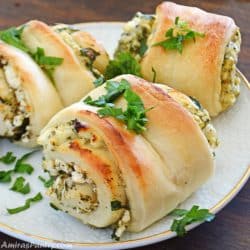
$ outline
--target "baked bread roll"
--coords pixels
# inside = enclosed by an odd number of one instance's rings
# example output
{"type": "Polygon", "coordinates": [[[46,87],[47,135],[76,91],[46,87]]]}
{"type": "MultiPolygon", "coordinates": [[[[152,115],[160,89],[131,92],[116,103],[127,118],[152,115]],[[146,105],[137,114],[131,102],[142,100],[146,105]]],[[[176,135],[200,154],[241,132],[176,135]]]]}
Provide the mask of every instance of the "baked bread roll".
{"type": "Polygon", "coordinates": [[[31,147],[36,146],[36,139],[42,129],[53,115],[61,109],[63,108],[60,98],[49,80],[36,63],[31,58],[31,57],[22,51],[16,48],[0,42],[0,136],[8,138],[24,146],[31,147]]]}
{"type": "MultiPolygon", "coordinates": [[[[124,80],[129,83],[132,91],[139,96],[146,110],[152,108],[146,115],[148,120],[145,132],[138,134],[127,129],[123,122],[111,117],[100,117],[97,111],[101,108],[88,105],[82,101],[72,105],[56,114],[42,131],[37,143],[43,146],[44,152],[43,168],[55,179],[53,186],[49,188],[47,192],[55,206],[79,219],[84,223],[97,227],[105,227],[115,224],[117,228],[114,233],[114,237],[120,237],[125,229],[132,232],[137,232],[142,230],[163,217],[189,196],[213,174],[214,165],[211,139],[207,139],[205,134],[202,130],[199,115],[195,116],[196,112],[191,111],[193,106],[199,105],[184,95],[165,86],[155,85],[144,80],[131,75],[123,75],[111,80],[116,83],[124,80]]],[[[106,93],[107,83],[90,92],[88,96],[95,100],[106,93]]],[[[126,108],[126,103],[121,95],[115,102],[116,107],[126,108]]],[[[209,114],[200,107],[200,112],[208,119],[205,123],[209,124],[209,114]]],[[[214,128],[212,134],[217,141],[214,128]]]]}
{"type": "Polygon", "coordinates": [[[233,19],[229,17],[209,13],[195,7],[188,7],[169,2],[164,2],[157,7],[155,16],[145,15],[138,13],[131,21],[126,24],[116,53],[123,51],[127,51],[131,53],[140,61],[141,65],[142,76],[146,79],[152,81],[155,73],[157,82],[164,83],[183,92],[188,95],[194,97],[199,100],[204,107],[208,110],[211,116],[215,116],[234,104],[240,92],[240,79],[237,75],[236,70],[236,65],[240,49],[241,39],[240,32],[233,19]],[[194,42],[192,38],[183,42],[182,54],[176,49],[166,49],[161,46],[154,46],[158,43],[167,39],[166,32],[173,28],[177,35],[181,26],[176,28],[175,20],[178,16],[180,22],[186,22],[189,29],[204,35],[204,37],[196,36],[194,42]],[[147,49],[144,55],[140,54],[141,48],[147,44],[147,49]]]}
{"type": "Polygon", "coordinates": [[[99,68],[102,72],[105,67],[107,62],[107,54],[104,50],[90,35],[86,35],[86,33],[75,30],[65,25],[59,25],[51,27],[42,22],[34,20],[25,24],[21,35],[21,39],[31,52],[31,53],[35,53],[38,48],[42,48],[47,56],[62,58],[63,60],[62,64],[56,66],[52,73],[51,72],[52,79],[62,99],[64,105],[66,106],[80,100],[82,97],[95,87],[93,83],[95,79],[101,76],[101,73],[96,69],[99,68]],[[98,62],[94,63],[98,57],[98,62]],[[84,38],[88,41],[83,42],[84,38]],[[99,55],[102,55],[99,60],[99,55]]]}

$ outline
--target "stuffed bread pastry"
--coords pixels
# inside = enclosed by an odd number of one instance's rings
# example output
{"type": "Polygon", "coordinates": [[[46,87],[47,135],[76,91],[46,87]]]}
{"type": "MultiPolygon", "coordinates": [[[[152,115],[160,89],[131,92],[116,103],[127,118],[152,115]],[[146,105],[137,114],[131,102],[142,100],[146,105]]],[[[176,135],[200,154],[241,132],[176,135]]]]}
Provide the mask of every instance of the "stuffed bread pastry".
{"type": "Polygon", "coordinates": [[[217,141],[215,130],[209,122],[209,115],[198,103],[178,92],[164,86],[152,84],[144,80],[131,75],[123,75],[106,82],[107,83],[90,92],[84,100],[70,106],[56,114],[42,131],[37,143],[44,147],[44,155],[43,168],[56,179],[47,192],[55,206],[79,219],[84,223],[97,227],[104,227],[116,225],[113,237],[119,238],[124,231],[139,232],[167,214],[191,194],[210,177],[213,172],[214,167],[212,147],[216,146],[217,141]],[[116,118],[104,115],[111,108],[116,118]],[[202,131],[207,126],[211,127],[209,136],[202,131]],[[127,86],[125,92],[121,95],[123,86],[127,86]],[[138,117],[132,113],[139,109],[138,117]],[[104,101],[109,102],[105,107],[102,105],[104,101]],[[100,114],[102,108],[107,111],[100,114]],[[142,120],[139,125],[137,118],[142,120]],[[144,109],[146,116],[142,115],[144,109]],[[127,120],[127,126],[123,121],[127,120]]]}
{"type": "Polygon", "coordinates": [[[65,25],[58,25],[51,27],[42,22],[34,20],[29,22],[23,26],[23,30],[21,34],[21,40],[30,51],[32,54],[36,53],[38,48],[41,48],[44,52],[46,56],[60,58],[63,60],[61,64],[56,66],[50,74],[50,76],[58,91],[62,99],[64,105],[66,106],[80,100],[82,97],[95,87],[93,82],[100,77],[108,62],[108,56],[103,47],[95,41],[95,39],[85,32],[82,32],[65,25]]]}
{"type": "Polygon", "coordinates": [[[164,83],[198,99],[205,108],[209,111],[210,115],[215,116],[234,104],[240,92],[240,79],[237,75],[236,70],[236,65],[240,49],[241,39],[240,32],[233,19],[229,17],[209,13],[194,7],[188,7],[169,2],[164,2],[156,8],[156,15],[144,15],[138,12],[132,21],[126,24],[116,52],[127,51],[131,53],[140,61],[142,74],[144,78],[151,81],[155,74],[156,82],[164,83]]]}
{"type": "Polygon", "coordinates": [[[16,48],[0,42],[0,137],[5,137],[10,139],[25,146],[31,147],[35,146],[37,137],[42,129],[53,115],[61,109],[63,108],[59,97],[55,89],[46,76],[35,62],[24,52],[16,48]]]}

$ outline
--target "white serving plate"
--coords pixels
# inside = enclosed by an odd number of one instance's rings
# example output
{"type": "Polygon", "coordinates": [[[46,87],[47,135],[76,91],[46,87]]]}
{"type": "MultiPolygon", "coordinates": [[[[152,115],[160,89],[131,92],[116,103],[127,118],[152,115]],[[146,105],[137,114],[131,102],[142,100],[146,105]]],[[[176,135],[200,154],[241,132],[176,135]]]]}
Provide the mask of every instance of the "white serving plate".
{"type": "MultiPolygon", "coordinates": [[[[0,184],[1,195],[0,210],[0,231],[17,238],[43,246],[48,247],[67,249],[116,249],[129,248],[151,244],[157,242],[171,238],[176,235],[169,230],[173,218],[166,217],[142,232],[134,234],[126,233],[120,242],[113,242],[110,237],[111,233],[111,229],[94,229],[83,224],[79,221],[62,212],[53,210],[48,204],[49,200],[45,197],[42,202],[35,204],[29,209],[21,213],[13,215],[7,215],[6,208],[16,207],[23,204],[26,197],[20,194],[9,191],[10,184],[0,184]]],[[[236,195],[246,182],[250,174],[250,157],[249,153],[250,145],[250,118],[249,114],[250,106],[250,92],[247,86],[247,80],[241,75],[242,81],[241,94],[236,104],[229,111],[225,112],[213,121],[218,133],[221,143],[216,153],[216,162],[217,168],[214,176],[194,194],[182,204],[182,208],[189,208],[193,205],[199,205],[204,208],[209,208],[212,212],[216,213],[222,209],[236,195]]],[[[94,23],[76,24],[78,28],[88,31],[104,44],[109,53],[112,54],[114,50],[121,32],[122,23],[99,22],[101,23],[94,23]]],[[[26,196],[31,197],[40,191],[44,194],[44,189],[42,184],[37,177],[44,174],[41,168],[41,152],[38,152],[28,160],[35,168],[34,173],[26,178],[30,182],[32,189],[32,193],[26,196]]],[[[16,155],[20,156],[29,150],[17,146],[5,140],[0,140],[0,155],[4,154],[8,151],[12,151],[16,155]]],[[[6,169],[6,166],[0,164],[0,169],[6,169]]],[[[191,229],[199,224],[195,224],[188,227],[191,229]]]]}

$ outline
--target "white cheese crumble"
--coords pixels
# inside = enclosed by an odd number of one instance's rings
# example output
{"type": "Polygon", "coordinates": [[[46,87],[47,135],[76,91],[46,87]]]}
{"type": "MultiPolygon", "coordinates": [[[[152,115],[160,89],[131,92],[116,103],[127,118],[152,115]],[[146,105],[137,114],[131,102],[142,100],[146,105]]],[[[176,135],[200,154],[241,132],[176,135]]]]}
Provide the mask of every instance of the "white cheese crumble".
{"type": "Polygon", "coordinates": [[[13,67],[1,58],[1,65],[4,65],[0,69],[0,104],[1,114],[0,118],[1,126],[0,135],[2,136],[11,138],[25,142],[28,142],[30,137],[30,126],[26,125],[28,120],[30,116],[30,106],[26,102],[26,98],[25,94],[22,89],[21,80],[20,76],[16,72],[13,67]]]}
{"type": "Polygon", "coordinates": [[[116,54],[120,52],[129,52],[138,60],[140,60],[142,56],[140,53],[141,46],[146,46],[147,40],[150,34],[155,20],[155,16],[153,15],[146,15],[139,12],[138,12],[133,19],[124,25],[123,32],[119,41],[119,43],[118,47],[116,51],[116,54]]]}
{"type": "Polygon", "coordinates": [[[45,170],[48,171],[51,176],[56,176],[55,182],[53,184],[48,190],[47,193],[52,198],[57,200],[61,204],[63,211],[73,211],[79,213],[88,213],[92,212],[97,208],[99,204],[97,198],[97,189],[95,183],[88,177],[86,172],[78,172],[79,168],[73,163],[67,163],[59,159],[51,160],[44,159],[43,163],[43,167],[45,167],[45,170]]]}
{"type": "Polygon", "coordinates": [[[240,79],[237,75],[236,70],[236,64],[238,60],[238,53],[240,52],[240,48],[241,40],[239,29],[238,29],[232,37],[230,42],[227,44],[225,52],[221,75],[221,92],[220,99],[222,106],[223,110],[224,110],[231,106],[235,103],[237,97],[240,93],[240,79]]]}
{"type": "Polygon", "coordinates": [[[117,228],[114,230],[113,237],[117,239],[121,239],[120,238],[124,232],[125,232],[128,225],[131,219],[130,212],[129,210],[125,210],[123,215],[121,219],[119,220],[117,224],[117,228]]]}

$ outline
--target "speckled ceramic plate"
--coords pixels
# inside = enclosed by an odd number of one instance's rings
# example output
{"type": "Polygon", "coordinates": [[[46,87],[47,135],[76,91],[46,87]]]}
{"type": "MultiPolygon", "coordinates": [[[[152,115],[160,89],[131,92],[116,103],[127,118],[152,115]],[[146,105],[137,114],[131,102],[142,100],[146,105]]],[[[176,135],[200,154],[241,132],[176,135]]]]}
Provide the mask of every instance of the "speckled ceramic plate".
{"type": "MultiPolygon", "coordinates": [[[[150,244],[171,238],[176,235],[169,230],[172,218],[164,218],[144,231],[136,234],[125,233],[120,242],[113,242],[110,237],[111,233],[111,229],[96,229],[83,225],[77,220],[62,212],[53,210],[48,204],[49,202],[46,198],[41,202],[35,204],[29,209],[21,213],[13,215],[8,215],[5,208],[14,207],[23,204],[25,198],[23,195],[9,191],[10,184],[0,184],[1,195],[0,210],[0,231],[20,239],[44,246],[67,249],[118,249],[135,247],[150,244]]],[[[237,102],[229,111],[225,112],[213,121],[218,133],[221,143],[216,153],[217,157],[216,162],[217,168],[214,176],[186,201],[181,206],[188,209],[195,204],[211,209],[215,213],[222,209],[238,192],[246,182],[250,174],[250,157],[249,153],[250,145],[250,118],[249,114],[250,106],[250,96],[249,85],[244,77],[239,73],[242,79],[241,94],[237,102]]],[[[110,54],[113,52],[120,34],[121,33],[122,23],[104,23],[92,23],[78,24],[76,26],[93,34],[98,40],[102,42],[110,54]]],[[[41,168],[41,152],[37,152],[29,161],[37,168],[32,176],[27,176],[32,188],[32,192],[30,197],[40,191],[44,194],[44,189],[42,183],[37,179],[38,175],[43,175],[41,168]]],[[[19,156],[28,151],[12,144],[5,140],[0,140],[0,155],[4,154],[8,151],[12,151],[19,156]]],[[[0,169],[4,169],[7,167],[1,164],[0,169]]],[[[192,226],[188,229],[192,228],[198,224],[192,226]]]]}

